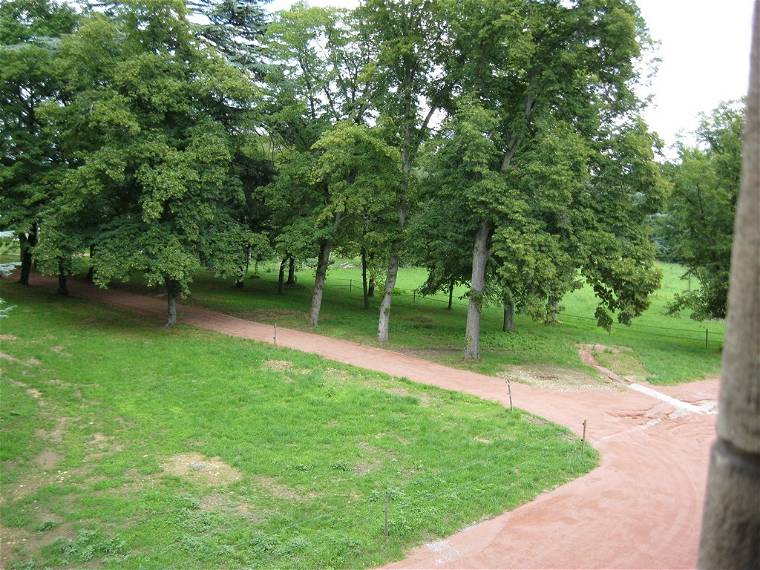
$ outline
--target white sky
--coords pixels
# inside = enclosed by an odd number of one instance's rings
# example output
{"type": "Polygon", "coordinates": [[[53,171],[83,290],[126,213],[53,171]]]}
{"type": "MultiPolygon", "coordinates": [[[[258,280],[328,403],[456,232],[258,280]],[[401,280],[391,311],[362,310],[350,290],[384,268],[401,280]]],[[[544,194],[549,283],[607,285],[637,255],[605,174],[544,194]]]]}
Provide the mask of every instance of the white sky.
{"type": "Polygon", "coordinates": [[[653,38],[660,42],[658,53],[661,60],[658,71],[647,94],[653,94],[653,103],[644,115],[651,128],[658,132],[668,145],[674,143],[680,130],[687,134],[696,127],[700,112],[708,112],[723,101],[737,99],[746,95],[748,86],[752,7],[753,0],[637,0],[653,38]]]}
{"type": "MultiPolygon", "coordinates": [[[[753,0],[637,0],[653,37],[660,44],[656,55],[661,59],[658,72],[642,95],[653,95],[652,103],[644,115],[651,128],[659,133],[667,145],[673,145],[680,131],[687,136],[697,125],[699,112],[708,112],[723,101],[737,99],[746,95],[748,83],[752,9],[753,0]]],[[[326,6],[355,7],[358,0],[310,0],[309,5],[326,6]]],[[[287,8],[294,0],[274,0],[267,6],[272,11],[287,8]]]]}

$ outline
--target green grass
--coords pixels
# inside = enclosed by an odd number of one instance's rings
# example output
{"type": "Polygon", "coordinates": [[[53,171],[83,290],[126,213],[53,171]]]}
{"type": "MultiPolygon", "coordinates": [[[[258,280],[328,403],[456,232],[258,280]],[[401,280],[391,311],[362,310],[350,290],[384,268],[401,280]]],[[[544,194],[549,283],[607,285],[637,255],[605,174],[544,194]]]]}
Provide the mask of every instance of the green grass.
{"type": "Polygon", "coordinates": [[[63,299],[44,291],[0,281],[0,296],[16,307],[0,324],[0,469],[0,534],[8,568],[79,567],[176,568],[225,567],[370,567],[399,558],[413,545],[445,536],[466,525],[512,508],[593,468],[598,457],[564,429],[517,410],[511,413],[495,404],[326,361],[314,356],[181,326],[166,331],[157,320],[138,317],[74,299],[63,299]],[[383,506],[389,497],[389,537],[383,537],[383,506]]]}
{"type": "MultiPolygon", "coordinates": [[[[631,348],[630,358],[637,360],[646,379],[654,384],[671,384],[718,374],[720,366],[720,352],[724,326],[722,322],[696,323],[686,315],[668,316],[665,308],[674,293],[688,288],[688,282],[681,279],[683,268],[672,264],[661,264],[664,275],[662,288],[653,295],[650,308],[629,327],[616,324],[611,333],[597,327],[593,315],[597,302],[592,290],[585,287],[566,296],[561,303],[564,308],[559,325],[547,326],[520,315],[516,319],[517,333],[501,333],[501,308],[485,307],[482,322],[482,359],[474,365],[462,359],[466,311],[465,288],[455,291],[455,307],[450,311],[446,310],[445,296],[415,300],[412,293],[425,279],[425,272],[417,267],[400,269],[392,310],[390,347],[399,350],[413,350],[424,356],[453,366],[472,368],[488,374],[497,374],[510,365],[549,365],[583,369],[577,354],[578,344],[589,343],[631,348]],[[705,328],[709,328],[709,344],[705,347],[705,328]]],[[[260,278],[247,280],[245,289],[234,289],[231,283],[200,274],[192,286],[192,298],[187,301],[255,320],[306,330],[313,274],[313,268],[305,268],[298,273],[298,285],[287,290],[284,295],[276,295],[276,264],[262,264],[260,278]]],[[[318,333],[375,344],[378,298],[373,300],[372,310],[361,310],[361,278],[359,266],[342,261],[333,264],[328,275],[318,333]]],[[[140,289],[139,285],[132,284],[128,287],[140,289]]]]}

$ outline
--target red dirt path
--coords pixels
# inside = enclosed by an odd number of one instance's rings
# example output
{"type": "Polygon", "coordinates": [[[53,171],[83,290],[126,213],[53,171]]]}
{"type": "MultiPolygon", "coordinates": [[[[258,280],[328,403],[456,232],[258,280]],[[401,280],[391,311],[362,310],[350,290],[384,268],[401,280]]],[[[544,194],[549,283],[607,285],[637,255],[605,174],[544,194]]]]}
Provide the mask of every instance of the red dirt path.
{"type": "MultiPolygon", "coordinates": [[[[442,541],[413,549],[405,560],[388,566],[394,568],[690,568],[696,564],[709,445],[714,437],[714,415],[679,412],[665,403],[631,391],[558,392],[512,383],[514,405],[565,426],[580,434],[583,419],[588,419],[588,439],[602,455],[599,468],[516,509],[466,529],[442,541]]],[[[451,368],[403,354],[295,330],[277,328],[277,344],[365,368],[507,404],[504,380],[451,368]]],[[[267,343],[273,342],[273,327],[197,307],[181,306],[180,321],[205,329],[267,343]]],[[[70,289],[73,295],[94,299],[119,308],[150,314],[165,315],[165,300],[116,290],[103,291],[83,282],[71,282],[70,289]]],[[[702,401],[717,398],[717,379],[657,390],[686,401],[702,401]]]]}

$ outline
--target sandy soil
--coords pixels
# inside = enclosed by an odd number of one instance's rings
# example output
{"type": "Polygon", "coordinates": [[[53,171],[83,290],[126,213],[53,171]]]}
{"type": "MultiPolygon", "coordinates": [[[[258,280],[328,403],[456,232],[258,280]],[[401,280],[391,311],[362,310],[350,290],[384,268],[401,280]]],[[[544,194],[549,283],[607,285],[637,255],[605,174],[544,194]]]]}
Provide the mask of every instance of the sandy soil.
{"type": "MultiPolygon", "coordinates": [[[[514,405],[558,423],[580,434],[584,418],[588,423],[587,439],[602,453],[599,468],[512,511],[463,530],[447,539],[415,548],[405,560],[388,566],[395,568],[684,568],[695,567],[706,477],[709,444],[714,438],[715,413],[694,413],[648,395],[628,390],[591,390],[566,392],[512,383],[514,405]]],[[[334,360],[507,404],[505,380],[440,365],[411,356],[309,333],[277,327],[277,344],[317,354],[334,360]]],[[[269,343],[273,342],[273,327],[199,308],[181,306],[180,317],[184,323],[226,334],[269,343]]],[[[160,299],[118,291],[104,291],[82,282],[71,282],[70,289],[74,295],[95,299],[113,306],[163,318],[166,303],[160,299]]],[[[717,379],[656,390],[686,402],[714,401],[717,397],[717,379]]],[[[53,282],[36,277],[36,284],[53,282]]]]}

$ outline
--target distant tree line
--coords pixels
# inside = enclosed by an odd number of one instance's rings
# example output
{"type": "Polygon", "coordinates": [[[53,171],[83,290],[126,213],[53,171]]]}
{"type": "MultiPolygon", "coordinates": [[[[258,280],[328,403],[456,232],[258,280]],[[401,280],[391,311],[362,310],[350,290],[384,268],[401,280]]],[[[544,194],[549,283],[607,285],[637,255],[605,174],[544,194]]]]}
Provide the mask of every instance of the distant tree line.
{"type": "MultiPolygon", "coordinates": [[[[649,220],[662,209],[669,186],[678,196],[681,165],[665,172],[654,159],[659,142],[640,117],[642,103],[634,92],[649,41],[645,24],[633,0],[365,0],[353,11],[297,5],[270,15],[254,0],[135,0],[74,5],[47,0],[11,0],[0,5],[0,226],[15,231],[21,247],[21,281],[27,283],[33,262],[43,272],[58,275],[62,294],[76,257],[89,252],[92,281],[103,287],[139,271],[150,285],[166,287],[170,325],[176,321],[176,299],[188,294],[196,271],[206,269],[242,287],[250,262],[275,256],[280,263],[279,292],[299,259],[318,260],[309,321],[316,327],[332,254],[361,257],[365,309],[377,283],[379,291],[378,339],[390,338],[393,294],[400,265],[415,263],[428,269],[425,292],[452,291],[458,283],[469,287],[465,357],[479,358],[480,312],[485,301],[504,306],[505,328],[513,328],[515,310],[550,323],[556,320],[563,295],[586,282],[600,299],[595,313],[600,326],[628,322],[645,310],[660,281],[649,220]]],[[[678,233],[680,209],[674,205],[666,226],[678,233]]]]}

